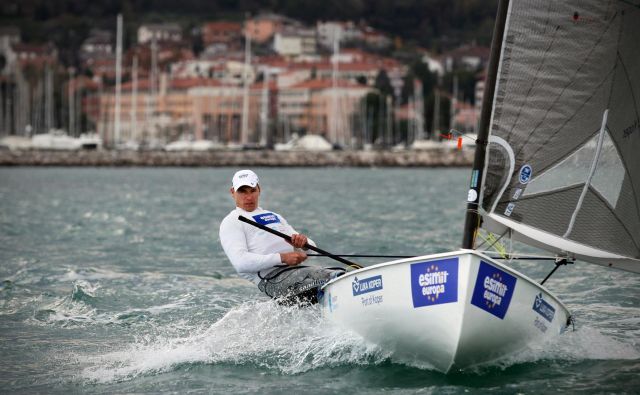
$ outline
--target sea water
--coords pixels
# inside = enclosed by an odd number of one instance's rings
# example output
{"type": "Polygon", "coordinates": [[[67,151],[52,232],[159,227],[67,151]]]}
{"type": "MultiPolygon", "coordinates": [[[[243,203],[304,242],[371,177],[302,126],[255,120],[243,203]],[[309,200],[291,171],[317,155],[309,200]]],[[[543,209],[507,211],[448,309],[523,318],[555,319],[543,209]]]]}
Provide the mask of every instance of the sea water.
{"type": "MultiPolygon", "coordinates": [[[[640,276],[580,262],[560,268],[547,284],[568,306],[575,316],[575,330],[496,362],[446,375],[399,359],[357,335],[323,320],[318,308],[279,307],[260,294],[256,287],[236,275],[218,243],[219,222],[234,206],[229,194],[234,168],[198,169],[150,168],[0,168],[0,391],[18,393],[261,393],[366,394],[380,392],[395,394],[432,393],[541,393],[564,391],[640,393],[640,276]]],[[[261,206],[282,214],[299,231],[311,236],[321,248],[335,253],[388,254],[410,255],[443,252],[460,247],[469,169],[356,169],[350,168],[258,169],[262,187],[261,206]]],[[[535,279],[541,279],[553,267],[551,262],[513,262],[513,266],[535,279]]],[[[308,263],[335,267],[336,262],[314,256],[308,263]]],[[[358,264],[373,264],[382,260],[358,259],[358,264]]]]}

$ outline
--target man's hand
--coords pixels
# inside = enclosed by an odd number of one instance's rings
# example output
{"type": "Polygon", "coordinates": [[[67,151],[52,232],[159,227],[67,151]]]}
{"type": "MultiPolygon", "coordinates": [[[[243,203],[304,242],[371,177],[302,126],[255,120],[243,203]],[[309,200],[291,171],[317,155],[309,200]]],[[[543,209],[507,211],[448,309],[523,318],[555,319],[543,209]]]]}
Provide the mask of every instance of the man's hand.
{"type": "Polygon", "coordinates": [[[307,241],[307,237],[305,235],[301,234],[294,234],[291,236],[291,240],[290,244],[294,246],[296,248],[302,248],[306,245],[307,241]]]}
{"type": "Polygon", "coordinates": [[[303,252],[295,251],[294,252],[280,253],[281,261],[281,262],[286,264],[290,266],[294,266],[302,262],[307,259],[307,255],[303,252]]]}

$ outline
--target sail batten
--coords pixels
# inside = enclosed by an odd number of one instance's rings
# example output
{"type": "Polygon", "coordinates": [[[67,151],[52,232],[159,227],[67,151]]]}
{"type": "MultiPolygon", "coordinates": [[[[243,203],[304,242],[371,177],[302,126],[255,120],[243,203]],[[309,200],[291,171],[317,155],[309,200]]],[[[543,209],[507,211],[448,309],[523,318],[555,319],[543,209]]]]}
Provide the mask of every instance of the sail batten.
{"type": "Polygon", "coordinates": [[[510,0],[503,37],[492,108],[480,203],[487,229],[510,228],[523,238],[550,251],[575,255],[584,260],[640,273],[640,94],[640,46],[636,44],[640,33],[640,2],[623,2],[616,0],[510,0]]]}

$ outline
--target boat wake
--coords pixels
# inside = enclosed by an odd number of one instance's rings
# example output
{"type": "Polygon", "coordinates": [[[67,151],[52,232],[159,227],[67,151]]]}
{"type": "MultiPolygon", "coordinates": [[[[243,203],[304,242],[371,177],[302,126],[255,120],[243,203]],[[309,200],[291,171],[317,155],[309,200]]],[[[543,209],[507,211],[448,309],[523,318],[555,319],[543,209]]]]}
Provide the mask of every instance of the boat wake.
{"type": "Polygon", "coordinates": [[[277,371],[283,374],[296,374],[322,367],[329,367],[350,364],[363,365],[378,364],[390,357],[377,347],[366,342],[357,335],[338,328],[323,319],[318,308],[282,307],[271,301],[246,303],[230,310],[219,320],[208,328],[194,328],[189,336],[173,337],[164,335],[144,336],[118,350],[80,357],[78,361],[84,368],[80,377],[84,382],[103,383],[129,380],[139,376],[170,371],[184,364],[223,364],[246,365],[277,371]]]}
{"type": "MultiPolygon", "coordinates": [[[[226,364],[251,366],[287,375],[297,374],[320,368],[328,368],[347,365],[369,366],[390,363],[428,371],[432,371],[432,367],[396,359],[384,350],[367,342],[356,334],[343,329],[322,318],[318,308],[282,307],[270,301],[245,303],[230,310],[211,326],[192,327],[187,331],[183,328],[176,332],[175,328],[156,328],[115,350],[111,349],[89,355],[79,356],[77,361],[82,367],[80,377],[75,378],[85,383],[99,384],[126,381],[142,376],[168,372],[190,364],[226,364]],[[176,335],[178,333],[192,333],[186,336],[176,335]]],[[[583,327],[575,331],[566,333],[548,342],[532,345],[516,355],[467,369],[462,373],[483,375],[488,371],[502,370],[519,365],[549,361],[565,364],[578,363],[591,360],[640,360],[640,350],[624,341],[605,334],[595,328],[583,327]]],[[[173,322],[173,326],[188,324],[173,322]]]]}
{"type": "Polygon", "coordinates": [[[576,364],[587,361],[636,360],[640,360],[640,350],[635,343],[630,344],[623,340],[604,333],[597,329],[587,326],[583,326],[573,331],[569,331],[548,341],[533,343],[519,353],[512,355],[480,365],[463,370],[467,373],[483,374],[489,370],[503,370],[520,365],[545,362],[556,363],[561,365],[576,364]]]}

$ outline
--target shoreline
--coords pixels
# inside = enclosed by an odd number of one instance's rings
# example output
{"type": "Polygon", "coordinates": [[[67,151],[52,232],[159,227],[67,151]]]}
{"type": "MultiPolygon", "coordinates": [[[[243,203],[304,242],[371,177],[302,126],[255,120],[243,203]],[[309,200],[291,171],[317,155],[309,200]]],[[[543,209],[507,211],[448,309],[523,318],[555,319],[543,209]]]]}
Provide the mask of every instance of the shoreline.
{"type": "Polygon", "coordinates": [[[261,166],[270,167],[324,167],[328,166],[351,167],[467,167],[472,165],[474,153],[473,148],[462,151],[447,147],[426,150],[388,151],[353,151],[349,150],[324,152],[255,150],[241,151],[159,151],[93,150],[68,151],[54,150],[0,150],[0,166],[79,166],[112,167],[130,166],[135,167],[160,166],[181,167],[261,166]]]}

